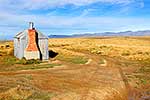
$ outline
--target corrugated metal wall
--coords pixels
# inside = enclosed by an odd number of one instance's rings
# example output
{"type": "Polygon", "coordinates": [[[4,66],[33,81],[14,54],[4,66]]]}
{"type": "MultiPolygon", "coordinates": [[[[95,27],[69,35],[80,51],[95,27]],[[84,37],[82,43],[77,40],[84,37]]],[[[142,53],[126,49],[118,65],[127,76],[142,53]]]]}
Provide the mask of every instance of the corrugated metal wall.
{"type": "MultiPolygon", "coordinates": [[[[26,30],[22,32],[20,36],[21,37],[18,37],[14,38],[14,56],[15,56],[20,59],[24,57],[24,51],[27,46],[28,40],[27,32],[29,31],[26,30]]],[[[39,35],[38,38],[38,42],[39,48],[41,52],[42,56],[42,60],[46,60],[49,59],[48,43],[48,38],[45,38],[44,34],[43,36],[38,34],[39,35]]]]}
{"type": "Polygon", "coordinates": [[[17,56],[17,52],[18,50],[17,51],[18,47],[18,42],[16,37],[14,40],[14,56],[19,57],[17,56]]]}
{"type": "Polygon", "coordinates": [[[42,54],[42,58],[43,60],[47,60],[49,58],[48,45],[48,39],[39,39],[39,47],[42,54]]]}

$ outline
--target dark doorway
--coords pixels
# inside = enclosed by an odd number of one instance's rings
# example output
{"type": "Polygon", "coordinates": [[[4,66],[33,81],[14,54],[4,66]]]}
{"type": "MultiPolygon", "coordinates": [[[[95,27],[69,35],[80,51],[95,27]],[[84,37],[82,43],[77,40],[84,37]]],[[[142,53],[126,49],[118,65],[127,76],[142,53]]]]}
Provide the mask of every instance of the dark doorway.
{"type": "Polygon", "coordinates": [[[53,58],[57,56],[58,54],[58,53],[51,50],[49,50],[49,58],[53,58]]]}

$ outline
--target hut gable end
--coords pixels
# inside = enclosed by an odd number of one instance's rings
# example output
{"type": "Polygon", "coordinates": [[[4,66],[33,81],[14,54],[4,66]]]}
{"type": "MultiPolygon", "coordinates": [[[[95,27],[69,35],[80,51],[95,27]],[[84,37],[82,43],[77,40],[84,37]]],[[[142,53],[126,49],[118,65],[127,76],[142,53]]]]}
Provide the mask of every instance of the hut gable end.
{"type": "Polygon", "coordinates": [[[14,40],[14,55],[18,58],[20,59],[24,57],[27,59],[35,59],[48,60],[49,57],[48,54],[49,56],[48,51],[48,37],[43,34],[39,31],[37,30],[33,27],[33,23],[30,23],[30,25],[29,29],[23,30],[25,31],[19,32],[19,33],[15,35],[14,40]]]}

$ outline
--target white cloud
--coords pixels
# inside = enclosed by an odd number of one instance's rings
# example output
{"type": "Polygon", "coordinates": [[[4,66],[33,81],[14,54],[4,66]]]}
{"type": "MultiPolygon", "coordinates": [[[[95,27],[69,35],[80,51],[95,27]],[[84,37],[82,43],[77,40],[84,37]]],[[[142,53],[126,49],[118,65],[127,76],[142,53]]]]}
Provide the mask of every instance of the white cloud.
{"type": "MultiPolygon", "coordinates": [[[[113,28],[117,30],[117,29],[120,30],[125,28],[129,28],[133,26],[137,26],[141,25],[145,26],[149,26],[150,19],[140,18],[127,18],[109,17],[87,17],[83,16],[75,17],[52,16],[46,15],[38,15],[40,16],[32,15],[21,15],[15,14],[5,13],[0,19],[4,19],[2,20],[0,25],[5,27],[5,26],[9,27],[8,26],[15,28],[14,27],[22,29],[24,27],[28,28],[28,22],[31,21],[35,22],[36,27],[38,27],[42,29],[47,29],[51,30],[51,28],[65,28],[66,30],[70,28],[87,28],[95,30],[93,29],[99,28],[100,31],[104,28],[109,30],[109,28],[113,28]]],[[[19,29],[18,31],[20,31],[19,29]]]]}
{"type": "MultiPolygon", "coordinates": [[[[101,31],[130,30],[138,28],[138,29],[143,28],[141,25],[145,26],[146,29],[149,25],[150,19],[136,18],[125,18],[105,17],[86,17],[87,14],[95,10],[93,9],[85,9],[82,14],[78,17],[57,16],[54,16],[50,14],[49,15],[45,15],[39,14],[41,15],[31,14],[23,14],[19,12],[23,10],[23,12],[27,10],[40,9],[46,9],[50,7],[58,7],[63,6],[68,4],[72,4],[76,6],[82,6],[98,2],[102,2],[114,4],[122,4],[126,5],[135,2],[135,0],[29,0],[31,1],[23,0],[0,0],[0,22],[1,20],[0,27],[0,31],[4,33],[7,32],[12,32],[10,31],[17,32],[23,30],[23,28],[28,28],[28,22],[31,21],[35,22],[36,27],[37,27],[41,30],[45,31],[50,31],[55,29],[56,28],[58,32],[61,31],[62,27],[66,31],[70,30],[68,29],[72,29],[75,32],[79,32],[79,30],[75,30],[80,28],[82,32],[85,31],[85,32],[89,31],[89,30],[94,32],[97,31],[101,31]],[[8,30],[3,30],[6,29],[8,30]]],[[[123,12],[125,12],[129,9],[124,9],[123,12]]]]}
{"type": "Polygon", "coordinates": [[[16,8],[16,10],[19,9],[30,9],[28,10],[37,9],[44,9],[54,7],[60,7],[65,5],[70,4],[77,6],[82,6],[90,4],[99,2],[104,3],[119,4],[128,4],[133,2],[136,0],[29,0],[31,1],[23,0],[0,0],[0,6],[6,8],[16,8]]]}

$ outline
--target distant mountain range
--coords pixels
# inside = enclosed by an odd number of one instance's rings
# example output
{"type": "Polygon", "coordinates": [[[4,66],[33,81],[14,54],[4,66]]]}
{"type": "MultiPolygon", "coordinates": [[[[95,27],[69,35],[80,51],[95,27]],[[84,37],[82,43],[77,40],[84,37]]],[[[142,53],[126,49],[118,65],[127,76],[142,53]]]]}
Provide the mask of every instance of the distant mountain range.
{"type": "Polygon", "coordinates": [[[146,30],[142,31],[131,31],[117,32],[111,32],[97,33],[86,33],[80,34],[66,35],[50,35],[47,37],[52,38],[69,38],[73,37],[71,38],[78,37],[90,37],[105,36],[145,36],[150,35],[150,30],[146,30]]]}
{"type": "MultiPolygon", "coordinates": [[[[48,35],[49,38],[68,38],[83,37],[91,37],[106,36],[150,36],[150,30],[146,30],[142,31],[131,31],[117,32],[110,32],[96,33],[86,33],[80,34],[66,35],[48,35]]],[[[0,34],[0,41],[9,40],[13,40],[13,36],[10,35],[0,34]]]]}

